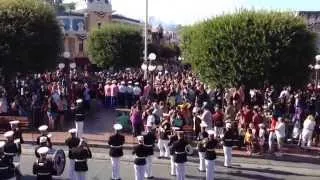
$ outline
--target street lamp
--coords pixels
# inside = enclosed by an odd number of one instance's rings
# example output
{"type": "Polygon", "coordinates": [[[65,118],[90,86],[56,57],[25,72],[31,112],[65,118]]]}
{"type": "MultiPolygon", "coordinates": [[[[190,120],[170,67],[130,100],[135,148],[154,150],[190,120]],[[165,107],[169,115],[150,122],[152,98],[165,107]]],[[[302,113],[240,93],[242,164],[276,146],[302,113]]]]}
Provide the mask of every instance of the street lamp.
{"type": "Polygon", "coordinates": [[[319,85],[318,80],[318,73],[320,69],[320,55],[316,55],[315,57],[316,63],[313,67],[315,71],[316,75],[315,73],[316,76],[315,83],[316,90],[318,87],[318,83],[319,85]]]}
{"type": "Polygon", "coordinates": [[[63,53],[63,57],[67,59],[69,59],[71,56],[70,52],[66,51],[63,53]]]}
{"type": "Polygon", "coordinates": [[[144,78],[145,80],[148,79],[148,74],[149,70],[151,72],[153,72],[157,67],[151,63],[155,60],[156,60],[156,56],[157,57],[155,53],[150,53],[149,56],[147,56],[149,60],[149,61],[150,62],[146,61],[141,65],[141,68],[144,72],[144,78]]]}
{"type": "Polygon", "coordinates": [[[163,66],[162,65],[158,65],[157,68],[157,69],[159,72],[163,70],[163,66]]]}
{"type": "Polygon", "coordinates": [[[154,53],[150,53],[148,57],[149,60],[152,61],[156,60],[156,54],[154,53]]]}
{"type": "Polygon", "coordinates": [[[76,63],[73,62],[69,64],[69,66],[71,69],[75,69],[76,67],[76,63]]]}
{"type": "Polygon", "coordinates": [[[61,70],[65,68],[65,64],[63,63],[59,63],[58,66],[59,69],[61,70]]]}

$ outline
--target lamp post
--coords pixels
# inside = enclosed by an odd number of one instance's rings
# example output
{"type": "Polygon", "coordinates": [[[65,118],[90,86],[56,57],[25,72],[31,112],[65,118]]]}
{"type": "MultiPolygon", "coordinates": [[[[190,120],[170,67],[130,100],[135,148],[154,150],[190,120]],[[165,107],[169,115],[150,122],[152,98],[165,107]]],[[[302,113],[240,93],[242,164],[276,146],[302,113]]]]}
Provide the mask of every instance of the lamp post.
{"type": "Polygon", "coordinates": [[[147,40],[148,36],[147,38],[148,34],[148,0],[146,0],[146,5],[145,3],[146,7],[145,6],[146,10],[145,19],[144,36],[145,36],[144,39],[144,61],[147,61],[148,57],[147,58],[148,53],[148,49],[147,44],[148,43],[147,40]]]}
{"type": "Polygon", "coordinates": [[[315,71],[316,75],[316,81],[315,79],[316,83],[316,89],[318,89],[318,87],[319,81],[318,83],[319,79],[319,73],[318,75],[320,68],[320,55],[318,55],[314,58],[316,59],[316,64],[314,66],[315,71]]]}
{"type": "Polygon", "coordinates": [[[152,53],[150,53],[148,57],[147,61],[144,62],[141,66],[141,68],[144,72],[144,79],[147,80],[148,78],[148,73],[149,71],[152,72],[158,67],[152,64],[154,63],[152,63],[155,59],[156,61],[156,54],[152,53]]]}

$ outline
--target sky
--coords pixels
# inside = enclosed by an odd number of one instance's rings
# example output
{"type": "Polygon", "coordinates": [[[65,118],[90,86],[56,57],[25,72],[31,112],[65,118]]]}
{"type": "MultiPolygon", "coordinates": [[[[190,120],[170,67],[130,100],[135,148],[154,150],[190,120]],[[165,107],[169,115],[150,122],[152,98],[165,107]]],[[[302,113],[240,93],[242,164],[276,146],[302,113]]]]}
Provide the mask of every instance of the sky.
{"type": "MultiPolygon", "coordinates": [[[[229,13],[241,8],[253,9],[265,9],[288,10],[320,10],[320,0],[149,0],[149,16],[157,19],[169,24],[181,24],[183,25],[192,24],[201,20],[225,13],[229,13]]],[[[115,13],[140,20],[144,20],[145,14],[145,4],[146,0],[110,0],[112,4],[115,13]]],[[[64,2],[77,2],[77,8],[85,8],[85,0],[64,0],[64,2]]]]}

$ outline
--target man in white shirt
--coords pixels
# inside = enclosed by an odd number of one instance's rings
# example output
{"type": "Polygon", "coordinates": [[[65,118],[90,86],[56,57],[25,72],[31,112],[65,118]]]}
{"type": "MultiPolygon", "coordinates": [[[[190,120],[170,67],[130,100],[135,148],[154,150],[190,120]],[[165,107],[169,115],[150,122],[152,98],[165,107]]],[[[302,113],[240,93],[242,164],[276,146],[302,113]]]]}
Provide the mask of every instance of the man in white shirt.
{"type": "Polygon", "coordinates": [[[309,115],[305,120],[303,124],[302,137],[302,147],[305,147],[307,143],[307,147],[311,147],[312,141],[312,137],[313,133],[316,123],[314,117],[311,115],[309,115]]]}
{"type": "Polygon", "coordinates": [[[278,145],[279,155],[281,155],[281,149],[284,141],[285,135],[285,123],[284,123],[282,118],[280,117],[279,116],[278,121],[276,125],[275,132],[277,140],[278,145]]]}
{"type": "Polygon", "coordinates": [[[212,119],[212,113],[211,113],[207,104],[208,103],[204,103],[203,110],[204,108],[204,110],[201,116],[199,117],[203,123],[207,124],[207,128],[209,129],[212,129],[213,128],[212,119]]]}
{"type": "Polygon", "coordinates": [[[137,82],[133,85],[135,85],[133,88],[134,103],[140,99],[140,96],[142,91],[140,87],[139,88],[139,83],[137,82]]]}
{"type": "Polygon", "coordinates": [[[128,81],[128,85],[126,91],[126,96],[127,104],[128,108],[131,108],[132,104],[133,94],[133,90],[132,81],[128,81]]]}

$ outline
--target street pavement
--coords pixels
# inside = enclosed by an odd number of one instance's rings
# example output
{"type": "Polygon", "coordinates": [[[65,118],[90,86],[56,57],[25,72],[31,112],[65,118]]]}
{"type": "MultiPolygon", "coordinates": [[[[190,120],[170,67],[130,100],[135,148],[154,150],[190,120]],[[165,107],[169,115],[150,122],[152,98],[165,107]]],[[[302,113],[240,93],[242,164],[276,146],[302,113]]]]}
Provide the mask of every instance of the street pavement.
{"type": "MultiPolygon", "coordinates": [[[[305,163],[302,158],[299,160],[293,157],[288,157],[276,159],[264,159],[236,157],[233,158],[233,168],[227,168],[223,167],[223,156],[218,156],[216,163],[216,179],[225,180],[259,180],[263,179],[270,180],[320,180],[320,163],[319,159],[314,157],[313,163],[305,163]]],[[[93,155],[93,159],[89,160],[89,170],[87,174],[87,180],[109,180],[111,175],[111,166],[110,159],[108,155],[108,150],[104,148],[92,148],[93,155]]],[[[23,175],[23,180],[34,180],[35,178],[32,174],[32,165],[35,159],[32,145],[24,145],[21,163],[21,168],[23,175]]],[[[169,175],[169,166],[170,168],[169,160],[157,159],[158,153],[156,152],[153,159],[153,174],[156,180],[167,180],[173,179],[175,178],[169,175]]],[[[121,163],[121,168],[120,172],[123,180],[134,180],[133,160],[134,158],[131,154],[131,150],[125,150],[125,154],[122,158],[121,163]]],[[[198,166],[198,158],[195,156],[192,157],[188,157],[188,162],[186,168],[187,180],[199,180],[204,179],[205,174],[198,172],[197,168],[198,166]]],[[[68,176],[68,165],[69,161],[67,159],[67,166],[62,176],[54,178],[57,180],[65,180],[68,176]]],[[[55,147],[65,149],[66,151],[66,147],[55,147]]]]}

